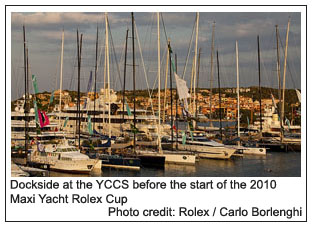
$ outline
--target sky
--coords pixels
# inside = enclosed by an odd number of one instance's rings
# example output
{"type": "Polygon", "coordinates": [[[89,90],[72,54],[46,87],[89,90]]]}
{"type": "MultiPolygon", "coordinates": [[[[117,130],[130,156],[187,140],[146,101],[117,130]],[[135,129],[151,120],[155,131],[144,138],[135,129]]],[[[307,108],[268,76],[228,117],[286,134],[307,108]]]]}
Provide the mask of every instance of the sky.
{"type": "MultiPolygon", "coordinates": [[[[286,77],[286,88],[301,88],[301,13],[290,12],[201,12],[199,16],[198,37],[198,50],[200,47],[199,72],[199,80],[198,87],[205,88],[210,86],[210,78],[212,26],[215,21],[215,51],[218,51],[219,59],[219,74],[222,87],[236,87],[236,79],[235,41],[238,40],[239,58],[240,87],[258,86],[257,34],[260,38],[261,86],[278,88],[276,60],[276,40],[275,25],[279,25],[281,75],[283,75],[284,56],[287,22],[290,17],[290,25],[286,77]]],[[[86,91],[91,69],[94,76],[95,59],[96,28],[99,27],[99,50],[97,78],[97,91],[104,85],[104,60],[105,26],[104,13],[76,12],[78,13],[60,12],[34,12],[30,13],[14,12],[11,16],[11,79],[12,85],[11,96],[13,100],[22,96],[24,92],[23,45],[23,23],[26,28],[26,41],[29,53],[30,74],[34,74],[37,78],[39,91],[51,91],[59,89],[61,44],[62,28],[65,33],[64,48],[63,89],[77,90],[77,45],[76,37],[77,29],[83,34],[82,51],[81,85],[82,91],[86,91]]],[[[196,17],[196,12],[167,12],[161,14],[160,20],[161,66],[161,87],[164,88],[167,40],[170,39],[173,54],[177,54],[177,73],[185,78],[189,87],[195,50],[195,30],[192,42],[191,39],[196,17]],[[186,61],[190,45],[188,65],[186,61]]],[[[138,12],[133,14],[137,31],[135,38],[136,89],[142,89],[150,88],[150,92],[157,92],[157,14],[152,12],[138,12]]],[[[121,90],[124,73],[124,62],[126,35],[126,30],[129,29],[129,35],[127,53],[126,82],[126,89],[132,89],[132,53],[131,14],[124,12],[108,12],[109,30],[110,69],[111,87],[117,90],[121,90]]],[[[216,53],[214,53],[213,74],[213,87],[217,87],[217,76],[216,53]]]]}

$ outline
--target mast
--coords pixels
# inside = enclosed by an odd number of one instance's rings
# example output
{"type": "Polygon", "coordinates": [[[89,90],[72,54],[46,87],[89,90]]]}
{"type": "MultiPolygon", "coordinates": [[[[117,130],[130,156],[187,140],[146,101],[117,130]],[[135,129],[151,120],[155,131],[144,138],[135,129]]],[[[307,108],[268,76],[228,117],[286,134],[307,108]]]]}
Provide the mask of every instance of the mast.
{"type": "Polygon", "coordinates": [[[106,29],[106,55],[107,73],[108,93],[108,103],[109,103],[108,107],[109,123],[108,121],[109,131],[109,138],[111,138],[111,108],[110,91],[110,78],[109,61],[109,48],[108,43],[109,45],[108,38],[108,17],[107,13],[105,13],[106,29]]]}
{"type": "Polygon", "coordinates": [[[220,82],[219,67],[219,62],[218,53],[218,49],[217,52],[217,64],[218,78],[218,82],[219,98],[219,118],[220,130],[221,142],[222,140],[222,118],[221,113],[222,115],[221,110],[221,95],[220,82]]]}
{"type": "MultiPolygon", "coordinates": [[[[171,142],[173,145],[173,112],[172,114],[173,110],[173,100],[172,83],[172,62],[171,57],[172,49],[171,51],[170,40],[168,45],[169,53],[169,57],[170,65],[169,63],[170,71],[169,69],[170,75],[169,73],[170,77],[170,102],[171,112],[170,116],[171,128],[171,142]]],[[[171,146],[172,151],[173,150],[173,146],[171,146]]]]}
{"type": "Polygon", "coordinates": [[[260,110],[260,131],[262,134],[262,107],[261,102],[262,102],[261,98],[262,100],[261,85],[261,77],[260,62],[260,44],[259,35],[257,36],[258,52],[258,65],[259,81],[259,92],[260,98],[259,96],[260,110]]]}
{"type": "Polygon", "coordinates": [[[77,101],[78,117],[78,146],[80,149],[80,126],[81,122],[80,109],[80,74],[81,62],[81,58],[82,40],[82,33],[79,41],[79,33],[77,28],[77,52],[78,70],[78,97],[77,101]]]}
{"type": "MultiPolygon", "coordinates": [[[[165,91],[164,98],[164,104],[163,119],[164,124],[166,120],[165,116],[166,117],[165,115],[166,113],[166,102],[167,92],[167,88],[168,72],[169,56],[169,48],[167,51],[166,65],[165,80],[165,84],[164,93],[165,91]]],[[[168,42],[170,42],[170,39],[168,39],[168,42]]]]}
{"type": "Polygon", "coordinates": [[[134,117],[133,122],[134,126],[133,130],[134,134],[134,150],[135,152],[136,142],[136,99],[135,94],[136,96],[135,87],[135,54],[134,37],[134,17],[133,12],[131,12],[132,22],[132,48],[133,72],[133,93],[134,101],[133,99],[134,105],[134,117]]]}
{"type": "Polygon", "coordinates": [[[210,126],[212,126],[212,93],[213,77],[213,66],[214,50],[214,40],[215,26],[215,22],[213,22],[212,38],[211,49],[211,56],[210,73],[210,126]]]}
{"type": "MultiPolygon", "coordinates": [[[[198,61],[197,76],[197,83],[195,92],[195,96],[197,97],[197,93],[199,81],[199,76],[200,66],[200,62],[201,48],[199,48],[198,61]]],[[[198,101],[196,97],[196,106],[195,113],[195,117],[197,117],[198,113],[198,101]]]]}
{"type": "Polygon", "coordinates": [[[158,37],[157,41],[158,47],[158,71],[157,69],[158,75],[158,129],[158,150],[160,154],[161,152],[161,144],[160,129],[161,117],[160,119],[161,111],[161,107],[160,88],[161,84],[160,75],[160,34],[159,17],[159,12],[157,12],[157,31],[158,37]]]}
{"type": "Polygon", "coordinates": [[[238,41],[236,41],[236,66],[237,82],[237,131],[239,139],[240,137],[240,96],[239,91],[240,93],[239,78],[239,66],[238,49],[238,41]]]}
{"type": "Polygon", "coordinates": [[[63,63],[64,47],[64,28],[62,32],[62,36],[61,53],[61,58],[60,75],[60,92],[59,109],[59,126],[61,129],[61,106],[62,92],[62,88],[63,72],[63,63]]]}
{"type": "Polygon", "coordinates": [[[27,153],[28,147],[28,140],[27,136],[28,132],[28,122],[27,115],[28,111],[27,100],[27,83],[28,79],[27,70],[27,63],[26,46],[26,42],[25,29],[25,25],[23,25],[23,32],[24,50],[24,71],[25,93],[24,102],[25,102],[24,106],[25,122],[25,150],[27,153]]]}
{"type": "MultiPolygon", "coordinates": [[[[197,56],[198,37],[198,33],[199,17],[199,12],[197,12],[196,17],[196,31],[195,48],[195,52],[194,57],[195,55],[194,68],[194,84],[193,82],[194,89],[194,93],[193,108],[193,112],[195,116],[196,108],[195,110],[196,106],[195,107],[196,99],[196,72],[197,60],[196,56],[197,56]]],[[[195,128],[195,125],[194,126],[195,128]]]]}
{"type": "Polygon", "coordinates": [[[125,92],[126,76],[126,72],[127,56],[127,51],[128,37],[129,29],[127,29],[126,33],[126,37],[125,52],[124,67],[124,74],[123,89],[123,122],[124,124],[125,108],[124,110],[125,100],[125,92]]]}
{"type": "MultiPolygon", "coordinates": [[[[290,19],[289,17],[287,28],[286,39],[285,56],[284,61],[283,78],[283,86],[282,101],[283,99],[282,112],[281,116],[282,126],[283,124],[284,119],[285,111],[284,113],[285,109],[285,90],[286,74],[287,57],[288,45],[289,28],[290,26],[290,19]]],[[[282,136],[281,140],[283,140],[283,138],[284,134],[282,129],[282,136]]]]}
{"type": "MultiPolygon", "coordinates": [[[[175,97],[176,101],[175,99],[176,103],[176,118],[175,116],[176,121],[175,126],[176,124],[176,150],[178,150],[178,99],[179,101],[178,96],[177,85],[176,87],[176,95],[175,97]]],[[[176,74],[177,72],[177,54],[175,54],[175,64],[176,74]]]]}
{"type": "Polygon", "coordinates": [[[278,82],[278,95],[279,101],[278,114],[280,118],[280,125],[281,139],[282,137],[282,126],[281,109],[281,104],[282,106],[281,97],[281,79],[280,64],[280,60],[279,43],[279,29],[277,24],[276,27],[276,36],[277,52],[277,66],[278,82]]]}
{"type": "Polygon", "coordinates": [[[97,66],[98,60],[98,26],[97,24],[96,39],[96,49],[95,53],[96,51],[95,62],[95,72],[94,91],[94,113],[93,122],[94,120],[93,126],[93,130],[95,130],[96,118],[96,112],[95,114],[96,106],[96,90],[97,92],[96,88],[97,74],[98,64],[97,66]]]}

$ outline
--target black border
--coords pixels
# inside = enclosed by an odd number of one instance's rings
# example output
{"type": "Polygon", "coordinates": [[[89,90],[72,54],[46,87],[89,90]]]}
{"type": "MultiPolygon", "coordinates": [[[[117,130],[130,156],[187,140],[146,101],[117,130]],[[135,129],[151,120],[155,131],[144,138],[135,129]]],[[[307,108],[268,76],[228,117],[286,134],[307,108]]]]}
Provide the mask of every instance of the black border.
{"type": "Polygon", "coordinates": [[[308,166],[308,157],[307,153],[308,143],[307,144],[308,136],[307,129],[308,123],[307,125],[308,120],[307,115],[307,98],[308,88],[307,90],[308,78],[307,76],[308,72],[308,68],[307,64],[308,62],[307,57],[308,44],[307,40],[308,36],[308,5],[5,5],[5,15],[4,13],[5,19],[5,134],[5,160],[4,158],[5,166],[5,208],[4,206],[5,214],[5,222],[22,222],[20,223],[27,222],[81,222],[134,222],[176,222],[233,222],[271,222],[269,223],[278,222],[291,222],[295,223],[300,222],[308,222],[308,206],[307,183],[308,183],[307,179],[308,171],[307,172],[308,166]],[[90,6],[94,7],[95,6],[105,6],[109,7],[124,6],[134,7],[141,6],[155,6],[176,7],[181,6],[185,7],[192,6],[198,7],[203,6],[207,7],[208,6],[215,7],[224,6],[228,6],[232,7],[235,6],[241,7],[252,6],[250,7],[259,6],[263,6],[274,7],[285,6],[289,7],[293,6],[306,7],[306,133],[306,152],[305,150],[306,156],[306,220],[302,221],[7,221],[6,209],[7,205],[6,196],[6,181],[7,183],[6,174],[7,167],[6,158],[6,138],[7,118],[6,114],[7,108],[6,110],[7,104],[6,100],[7,96],[6,93],[7,89],[6,85],[7,73],[6,65],[7,41],[6,37],[7,33],[6,22],[7,10],[6,12],[7,7],[13,7],[17,6],[30,7],[37,6],[45,6],[43,7],[50,6],[58,6],[60,7],[65,6],[65,7],[69,6],[73,7],[90,6]]]}

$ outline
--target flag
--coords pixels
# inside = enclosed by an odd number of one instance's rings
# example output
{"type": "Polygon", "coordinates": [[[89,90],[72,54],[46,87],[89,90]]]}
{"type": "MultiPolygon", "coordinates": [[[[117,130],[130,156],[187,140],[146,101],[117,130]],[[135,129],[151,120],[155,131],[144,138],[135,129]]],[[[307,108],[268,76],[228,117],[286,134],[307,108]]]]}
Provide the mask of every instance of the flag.
{"type": "Polygon", "coordinates": [[[271,94],[272,102],[274,106],[275,109],[277,109],[277,108],[273,94],[271,94]]]}
{"type": "Polygon", "coordinates": [[[36,125],[39,124],[39,118],[37,104],[36,100],[34,100],[33,103],[34,103],[35,115],[36,125]]]}
{"type": "Polygon", "coordinates": [[[54,97],[54,91],[52,91],[50,98],[49,104],[52,104],[54,97]]]}
{"type": "Polygon", "coordinates": [[[247,115],[247,118],[248,130],[250,126],[249,123],[249,117],[247,115]]]}
{"type": "MultiPolygon", "coordinates": [[[[175,63],[173,59],[171,58],[171,54],[170,56],[173,70],[173,72],[177,73],[176,72],[175,63]]],[[[170,49],[170,54],[172,51],[170,47],[170,49]]]]}
{"type": "Polygon", "coordinates": [[[64,123],[63,128],[66,127],[67,123],[68,123],[69,117],[67,116],[64,123]]]}
{"type": "Polygon", "coordinates": [[[190,97],[189,90],[186,84],[186,81],[182,79],[175,73],[175,77],[177,90],[178,94],[180,100],[189,98],[190,97]]]}
{"type": "Polygon", "coordinates": [[[182,144],[185,145],[186,141],[186,135],[184,131],[182,131],[182,144]]]}
{"type": "Polygon", "coordinates": [[[36,95],[38,92],[38,90],[36,76],[34,75],[32,75],[32,80],[35,93],[36,95]]]}
{"type": "Polygon", "coordinates": [[[173,125],[172,129],[173,127],[173,130],[177,131],[177,129],[175,125],[173,125]]]}
{"type": "Polygon", "coordinates": [[[126,107],[128,116],[131,116],[132,114],[129,106],[126,100],[126,107]]]}
{"type": "Polygon", "coordinates": [[[194,127],[192,121],[189,121],[189,126],[191,131],[194,131],[194,127]]]}
{"type": "Polygon", "coordinates": [[[194,141],[193,132],[191,130],[190,133],[192,141],[194,141]]]}
{"type": "Polygon", "coordinates": [[[131,129],[132,133],[138,133],[139,131],[136,127],[135,128],[133,124],[130,124],[131,129]]]}
{"type": "Polygon", "coordinates": [[[93,133],[91,120],[91,116],[89,114],[88,117],[88,131],[91,136],[93,133]]]}
{"type": "Polygon", "coordinates": [[[296,89],[296,93],[299,101],[301,104],[301,95],[300,91],[296,89]]]}
{"type": "Polygon", "coordinates": [[[45,126],[50,124],[49,119],[45,112],[44,111],[40,111],[38,108],[38,113],[40,125],[41,129],[42,128],[45,126]]]}
{"type": "Polygon", "coordinates": [[[289,131],[290,129],[290,121],[286,118],[285,122],[288,126],[289,131]]]}

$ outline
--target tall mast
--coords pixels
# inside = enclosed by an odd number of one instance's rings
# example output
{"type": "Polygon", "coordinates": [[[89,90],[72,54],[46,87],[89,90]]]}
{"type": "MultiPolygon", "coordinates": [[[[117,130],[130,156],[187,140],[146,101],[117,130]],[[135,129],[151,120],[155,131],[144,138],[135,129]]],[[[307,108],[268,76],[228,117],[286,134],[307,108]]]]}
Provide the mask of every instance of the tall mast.
{"type": "MultiPolygon", "coordinates": [[[[168,45],[169,53],[169,62],[170,60],[169,67],[170,67],[169,69],[170,75],[169,73],[170,77],[170,103],[171,111],[170,116],[171,122],[170,120],[171,124],[171,142],[173,145],[173,112],[172,114],[173,110],[173,100],[172,83],[172,62],[171,57],[172,49],[171,51],[170,40],[168,45]]],[[[172,151],[173,150],[173,146],[171,146],[172,151]]]]}
{"type": "Polygon", "coordinates": [[[126,33],[126,37],[125,52],[124,67],[124,74],[123,89],[123,122],[124,124],[125,109],[124,110],[125,100],[125,90],[126,78],[126,74],[127,58],[127,51],[128,37],[129,29],[127,29],[126,33]]]}
{"type": "MultiPolygon", "coordinates": [[[[284,118],[285,112],[284,114],[285,106],[285,91],[286,75],[286,71],[287,59],[288,43],[289,30],[290,24],[290,19],[289,17],[287,28],[286,39],[285,56],[284,61],[283,78],[283,92],[282,101],[283,99],[282,112],[281,116],[282,126],[283,124],[284,118]]],[[[283,130],[282,132],[282,141],[283,139],[283,130]]]]}
{"type": "Polygon", "coordinates": [[[237,131],[239,139],[240,137],[240,96],[239,91],[240,93],[239,78],[239,66],[238,49],[238,43],[236,40],[236,66],[237,82],[237,131]]]}
{"type": "Polygon", "coordinates": [[[94,113],[93,122],[94,120],[93,126],[93,130],[95,130],[96,119],[96,115],[95,110],[96,112],[96,91],[97,93],[96,86],[97,78],[97,74],[98,64],[97,66],[98,60],[98,27],[97,25],[96,38],[96,49],[95,53],[96,51],[95,62],[95,71],[94,75],[95,73],[94,88],[94,113]]]}
{"type": "Polygon", "coordinates": [[[81,33],[80,40],[79,42],[79,33],[77,28],[77,52],[78,70],[78,97],[77,101],[78,117],[78,146],[80,149],[80,127],[81,123],[80,108],[80,74],[81,62],[81,58],[82,40],[82,35],[81,33]]]}
{"type": "MultiPolygon", "coordinates": [[[[201,48],[199,48],[198,61],[197,76],[197,82],[196,86],[195,95],[197,98],[197,93],[199,81],[199,76],[200,66],[200,62],[201,48]]],[[[196,106],[195,113],[195,117],[197,117],[198,113],[198,101],[196,98],[196,106]]]]}
{"type": "Polygon", "coordinates": [[[134,16],[132,11],[131,15],[132,19],[132,48],[133,72],[133,93],[134,101],[133,99],[134,105],[134,117],[133,122],[134,126],[133,130],[134,134],[134,150],[135,152],[136,142],[136,102],[135,81],[135,54],[134,37],[134,16]]]}
{"type": "Polygon", "coordinates": [[[107,13],[105,13],[106,23],[106,55],[107,73],[108,93],[108,103],[109,103],[108,107],[109,123],[108,121],[109,131],[109,138],[111,138],[111,108],[110,91],[110,78],[109,61],[109,48],[108,43],[109,45],[108,38],[108,17],[107,13]]]}
{"type": "Polygon", "coordinates": [[[258,52],[258,65],[259,81],[259,92],[260,98],[259,96],[260,110],[260,132],[262,132],[262,104],[261,106],[262,101],[261,98],[262,100],[261,85],[261,72],[260,67],[261,69],[260,64],[260,44],[259,35],[257,36],[258,52]]]}
{"type": "Polygon", "coordinates": [[[26,146],[28,146],[27,142],[28,142],[27,134],[28,128],[28,122],[27,115],[28,111],[27,100],[27,83],[28,79],[27,70],[27,63],[26,46],[26,42],[25,29],[25,25],[23,25],[23,32],[24,50],[24,71],[25,93],[24,102],[25,102],[24,106],[25,122],[25,150],[27,153],[28,147],[26,146]]]}
{"type": "Polygon", "coordinates": [[[198,37],[198,33],[199,17],[199,12],[197,12],[196,17],[196,31],[195,48],[195,52],[194,57],[195,55],[194,68],[194,84],[193,82],[194,89],[194,93],[193,108],[193,112],[195,116],[196,100],[196,72],[197,60],[196,56],[197,56],[198,37]]]}
{"type": "MultiPolygon", "coordinates": [[[[169,50],[167,47],[167,52],[166,65],[165,80],[165,84],[164,93],[165,91],[164,98],[164,105],[163,118],[163,122],[167,121],[166,120],[165,117],[166,119],[165,113],[166,115],[166,104],[167,90],[167,86],[168,72],[169,56],[169,50]]],[[[170,39],[167,40],[170,42],[170,39]]]]}
{"type": "Polygon", "coordinates": [[[160,74],[160,34],[159,17],[159,12],[157,12],[157,34],[158,40],[157,38],[158,50],[158,84],[158,129],[158,150],[160,154],[161,152],[161,145],[160,128],[160,123],[161,117],[160,119],[161,111],[161,106],[160,89],[161,85],[160,74]]]}
{"type": "MultiPolygon", "coordinates": [[[[175,97],[176,105],[176,118],[175,116],[176,124],[175,122],[176,130],[176,150],[178,150],[178,99],[179,101],[178,97],[177,84],[176,87],[176,93],[175,97]]],[[[175,64],[176,74],[177,72],[177,54],[175,54],[175,64]]]]}
{"type": "Polygon", "coordinates": [[[59,127],[61,127],[61,108],[62,92],[62,85],[63,81],[62,83],[63,77],[63,63],[64,47],[64,28],[62,32],[62,36],[61,53],[61,57],[60,74],[60,92],[59,109],[59,127]]]}
{"type": "Polygon", "coordinates": [[[213,77],[213,66],[214,50],[214,40],[215,26],[215,22],[213,22],[212,38],[211,49],[211,56],[210,73],[210,124],[212,127],[212,93],[213,77]]]}
{"type": "Polygon", "coordinates": [[[277,52],[277,66],[278,82],[278,97],[279,101],[278,114],[280,118],[280,123],[281,137],[282,139],[282,121],[283,123],[281,116],[281,104],[282,106],[281,97],[281,79],[280,64],[280,60],[279,43],[279,29],[277,24],[276,26],[276,36],[277,52]]]}
{"type": "Polygon", "coordinates": [[[217,51],[217,64],[218,78],[218,82],[219,98],[219,118],[220,130],[221,142],[222,140],[222,118],[221,114],[222,116],[221,109],[221,96],[220,81],[219,69],[219,65],[218,50],[217,51]]]}

